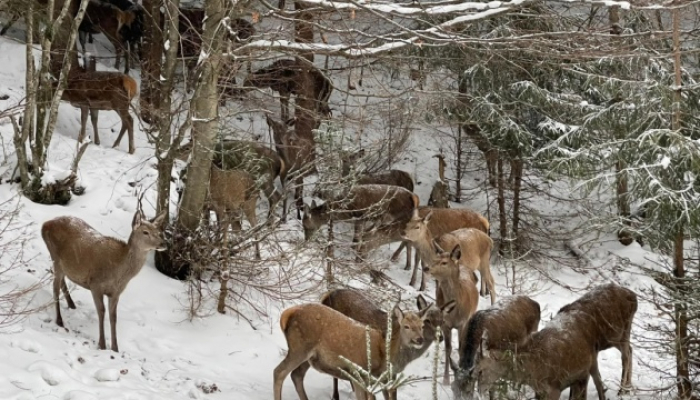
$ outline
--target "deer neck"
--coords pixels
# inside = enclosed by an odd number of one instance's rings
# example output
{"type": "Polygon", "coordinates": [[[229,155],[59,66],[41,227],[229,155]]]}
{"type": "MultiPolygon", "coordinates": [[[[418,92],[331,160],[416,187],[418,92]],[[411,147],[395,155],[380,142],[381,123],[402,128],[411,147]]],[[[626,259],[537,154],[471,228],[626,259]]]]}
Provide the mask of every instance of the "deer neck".
{"type": "Polygon", "coordinates": [[[417,249],[420,255],[421,260],[427,265],[431,263],[436,252],[435,244],[434,246],[433,241],[433,236],[428,229],[421,239],[415,242],[414,245],[417,249]]]}
{"type": "Polygon", "coordinates": [[[403,346],[400,347],[397,355],[394,362],[394,369],[398,372],[403,371],[408,364],[420,357],[426,352],[431,345],[432,345],[433,341],[425,339],[421,347],[403,346]]]}
{"type": "Polygon", "coordinates": [[[140,270],[143,266],[146,260],[146,256],[148,252],[144,251],[133,242],[133,238],[129,238],[128,247],[127,253],[122,261],[122,265],[123,269],[121,272],[123,277],[133,278],[140,270]]]}

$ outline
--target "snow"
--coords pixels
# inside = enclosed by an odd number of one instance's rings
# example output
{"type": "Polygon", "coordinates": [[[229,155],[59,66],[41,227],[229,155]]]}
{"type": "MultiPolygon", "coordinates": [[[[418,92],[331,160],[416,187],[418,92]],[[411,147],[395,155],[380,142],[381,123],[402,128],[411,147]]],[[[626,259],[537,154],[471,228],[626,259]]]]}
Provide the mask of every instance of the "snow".
{"type": "MultiPolygon", "coordinates": [[[[204,399],[268,400],[272,398],[272,371],[285,355],[287,345],[279,326],[280,311],[301,301],[252,300],[267,315],[255,316],[251,324],[234,315],[221,315],[215,312],[188,320],[186,284],[165,277],[155,269],[152,256],[138,275],[129,283],[118,304],[119,353],[97,349],[98,329],[97,315],[90,292],[69,282],[77,310],[68,309],[64,300],[60,302],[65,328],[56,326],[51,284],[51,260],[40,235],[41,223],[64,214],[82,219],[101,234],[125,240],[131,231],[131,219],[136,208],[135,187],[150,188],[144,200],[145,213],[153,217],[155,170],[154,152],[138,122],[135,130],[136,150],[134,156],[108,146],[115,139],[120,121],[115,112],[103,111],[100,116],[100,134],[104,136],[102,146],[90,145],[80,165],[79,178],[87,190],[64,207],[35,204],[22,198],[17,224],[27,224],[30,236],[24,247],[26,263],[0,276],[0,292],[44,282],[25,302],[38,310],[0,332],[0,399],[40,399],[87,400],[134,399],[165,400],[204,399]]],[[[523,273],[534,276],[537,287],[531,294],[542,306],[542,328],[560,307],[577,298],[588,285],[607,282],[611,276],[636,291],[653,284],[635,266],[658,269],[663,258],[637,245],[621,246],[610,233],[600,232],[595,238],[581,237],[580,241],[592,241],[587,254],[592,265],[584,274],[550,262],[538,265],[566,287],[543,278],[534,268],[523,273]],[[624,265],[611,275],[612,265],[624,265]]],[[[45,183],[67,176],[75,150],[80,118],[80,111],[62,101],[58,116],[57,129],[50,146],[50,169],[45,176],[45,183]]],[[[24,46],[0,37],[0,94],[7,93],[12,99],[0,102],[2,110],[23,97],[24,46]]],[[[416,191],[425,202],[438,172],[428,168],[439,144],[434,141],[434,130],[417,131],[409,157],[396,167],[415,172],[421,182],[416,191]]],[[[663,357],[635,347],[633,384],[641,388],[659,387],[659,377],[647,363],[663,357]]],[[[599,353],[600,368],[610,399],[617,399],[620,370],[620,353],[614,349],[599,353]]],[[[311,370],[304,381],[311,399],[326,399],[331,393],[331,378],[311,370]]],[[[400,399],[429,399],[431,391],[430,380],[416,380],[399,390],[400,399]]],[[[500,299],[508,295],[510,268],[494,257],[492,269],[500,299]]],[[[411,272],[402,270],[403,257],[387,273],[404,291],[403,299],[412,299],[418,292],[406,286],[411,272]]],[[[430,375],[433,349],[408,367],[405,373],[421,377],[430,375]]],[[[0,187],[0,203],[17,197],[17,185],[3,183],[0,187]]],[[[291,239],[301,238],[300,222],[292,220],[282,228],[291,239]]],[[[659,318],[642,298],[637,321],[659,318]]],[[[487,8],[489,12],[501,12],[501,2],[467,3],[458,6],[487,8]]],[[[13,130],[7,119],[0,120],[0,137],[9,144],[13,130]]],[[[284,382],[283,399],[297,399],[290,377],[284,382]]],[[[551,184],[551,190],[563,197],[572,195],[567,184],[551,184]]],[[[451,399],[450,387],[438,383],[438,395],[441,400],[451,399]]],[[[554,207],[545,200],[532,200],[541,212],[551,212],[554,207]]],[[[386,261],[398,244],[383,247],[378,257],[386,261]]],[[[341,383],[341,399],[353,398],[348,383],[341,383]]],[[[481,197],[468,206],[483,212],[487,201],[481,197]]],[[[257,41],[255,46],[291,45],[291,43],[257,41]]],[[[14,266],[0,253],[0,270],[14,266]]],[[[633,342],[646,333],[635,324],[633,342]]],[[[411,42],[378,46],[382,52],[411,42]]],[[[489,300],[480,298],[479,309],[489,308],[489,300]]],[[[588,399],[596,399],[596,392],[589,383],[588,399]]],[[[470,175],[466,182],[473,188],[480,184],[470,175]]],[[[424,295],[431,298],[435,290],[431,283],[424,295]]],[[[333,77],[340,88],[347,76],[333,77]]],[[[290,255],[290,266],[304,261],[290,255]]],[[[651,395],[641,390],[634,398],[646,398],[651,395]]],[[[348,54],[368,54],[365,50],[352,50],[348,54]]],[[[109,322],[105,321],[108,344],[110,339],[109,322]]],[[[468,15],[458,20],[467,21],[472,17],[468,15]]],[[[257,128],[265,125],[256,119],[257,128]]],[[[208,54],[201,52],[200,61],[208,54]]]]}

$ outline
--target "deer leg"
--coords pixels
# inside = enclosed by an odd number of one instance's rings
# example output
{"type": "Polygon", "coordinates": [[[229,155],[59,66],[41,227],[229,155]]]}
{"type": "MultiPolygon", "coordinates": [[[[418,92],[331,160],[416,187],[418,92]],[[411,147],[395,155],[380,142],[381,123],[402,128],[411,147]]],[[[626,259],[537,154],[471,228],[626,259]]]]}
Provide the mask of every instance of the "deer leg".
{"type": "Polygon", "coordinates": [[[631,326],[625,332],[622,344],[617,348],[621,351],[622,365],[622,374],[620,388],[620,394],[624,394],[629,393],[632,387],[631,381],[633,362],[632,354],[632,350],[630,342],[631,326]]]}
{"type": "Polygon", "coordinates": [[[452,348],[452,343],[451,339],[452,331],[451,327],[443,324],[442,328],[442,332],[444,336],[445,346],[445,366],[443,380],[443,385],[450,385],[450,359],[452,348]]]}
{"type": "Polygon", "coordinates": [[[99,110],[97,109],[89,109],[90,116],[94,134],[94,142],[96,145],[100,145],[100,141],[98,131],[98,122],[99,110]]]}
{"type": "Polygon", "coordinates": [[[58,268],[56,268],[56,263],[54,263],[54,273],[53,292],[53,296],[55,304],[56,316],[56,322],[59,327],[64,327],[64,325],[61,314],[60,309],[59,297],[60,295],[61,285],[63,281],[63,275],[58,272],[58,268]]]}
{"type": "MultiPolygon", "coordinates": [[[[251,230],[257,226],[256,203],[258,193],[255,193],[253,198],[244,202],[243,206],[243,210],[248,220],[251,225],[251,230]]],[[[260,252],[259,242],[257,236],[257,235],[254,235],[256,255],[257,259],[261,259],[260,252]]]]}
{"type": "Polygon", "coordinates": [[[88,33],[88,43],[92,44],[94,41],[93,35],[92,33],[88,33]]]}
{"type": "Polygon", "coordinates": [[[104,330],[104,322],[105,308],[103,298],[103,294],[93,291],[92,294],[98,315],[99,333],[98,349],[105,350],[106,348],[106,344],[104,330]]]}
{"type": "Polygon", "coordinates": [[[482,258],[479,270],[481,275],[481,284],[482,296],[486,295],[487,289],[490,294],[491,303],[492,305],[496,302],[495,281],[490,269],[490,264],[489,255],[486,255],[482,258]]]}
{"type": "Polygon", "coordinates": [[[81,126],[78,139],[78,143],[81,144],[83,141],[85,137],[86,133],[86,128],[87,120],[89,112],[89,107],[86,105],[82,105],[80,106],[81,114],[81,126]]]}
{"type": "MultiPolygon", "coordinates": [[[[591,367],[590,374],[593,380],[598,396],[598,400],[605,400],[605,387],[604,387],[597,363],[597,351],[594,355],[593,363],[591,367]]],[[[587,398],[586,391],[588,380],[587,378],[581,383],[585,383],[583,386],[583,395],[580,399],[584,400],[587,398]]]]}
{"type": "Polygon", "coordinates": [[[354,224],[353,238],[352,239],[353,247],[356,253],[356,262],[358,263],[362,261],[361,253],[362,227],[362,221],[355,221],[354,224]]]}
{"type": "Polygon", "coordinates": [[[282,388],[285,378],[302,364],[308,361],[306,353],[297,353],[294,349],[290,348],[285,359],[273,370],[273,386],[274,400],[282,400],[282,388]]]}
{"type": "Polygon", "coordinates": [[[291,378],[296,390],[300,400],[308,400],[305,390],[304,385],[304,378],[310,366],[309,362],[305,362],[291,372],[291,378]]]}
{"type": "Polygon", "coordinates": [[[332,400],[340,400],[339,393],[338,384],[339,380],[338,379],[334,377],[333,380],[333,387],[332,400]]]}
{"type": "Polygon", "coordinates": [[[411,258],[413,247],[412,245],[408,244],[406,246],[406,261],[405,265],[404,270],[410,270],[411,268],[411,258]]]}
{"type": "Polygon", "coordinates": [[[68,305],[69,309],[76,309],[76,306],[71,297],[64,277],[61,280],[61,288],[68,305]]]}
{"type": "MultiPolygon", "coordinates": [[[[82,50],[81,55],[82,53],[83,61],[83,67],[87,69],[88,64],[88,60],[86,52],[86,39],[87,33],[79,30],[78,33],[78,40],[81,46],[82,50]]],[[[90,40],[90,43],[92,43],[92,40],[90,40]]]]}
{"type": "Polygon", "coordinates": [[[418,268],[419,272],[418,272],[421,276],[421,282],[419,287],[419,291],[424,291],[426,287],[426,276],[424,268],[422,267],[423,262],[419,255],[417,251],[416,252],[416,258],[415,263],[417,267],[419,263],[420,264],[422,265],[418,268]]]}
{"type": "Polygon", "coordinates": [[[127,108],[126,110],[119,110],[118,113],[122,121],[122,124],[120,132],[117,138],[112,147],[114,148],[118,147],[123,136],[126,131],[128,131],[129,141],[129,154],[133,154],[135,150],[134,144],[133,133],[133,119],[129,113],[127,108]]]}
{"type": "MultiPolygon", "coordinates": [[[[392,262],[396,262],[398,259],[402,250],[407,246],[407,242],[406,241],[402,241],[397,249],[392,255],[390,259],[392,262]]],[[[406,270],[409,268],[405,268],[406,270]]]]}
{"type": "Polygon", "coordinates": [[[117,320],[117,307],[119,300],[119,295],[114,295],[116,296],[108,297],[109,301],[109,318],[110,322],[111,342],[111,350],[118,353],[117,334],[116,330],[117,320]]]}
{"type": "Polygon", "coordinates": [[[297,215],[297,219],[300,220],[302,219],[301,214],[301,209],[302,211],[304,205],[303,200],[303,177],[302,179],[301,177],[297,179],[297,185],[295,189],[295,196],[294,194],[297,215]]]}
{"type": "Polygon", "coordinates": [[[289,95],[284,95],[280,92],[281,115],[282,123],[286,124],[289,118],[289,95]]]}

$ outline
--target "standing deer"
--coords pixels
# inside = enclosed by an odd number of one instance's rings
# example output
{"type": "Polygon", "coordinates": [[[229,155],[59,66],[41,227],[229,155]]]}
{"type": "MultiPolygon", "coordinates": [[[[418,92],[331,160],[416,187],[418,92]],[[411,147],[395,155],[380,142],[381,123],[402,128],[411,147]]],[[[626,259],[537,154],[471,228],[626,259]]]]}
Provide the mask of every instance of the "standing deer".
{"type": "Polygon", "coordinates": [[[84,60],[87,62],[85,53],[86,51],[86,41],[89,34],[103,33],[112,44],[115,49],[116,56],[114,69],[120,70],[120,61],[125,52],[126,52],[124,73],[129,73],[130,61],[128,55],[128,42],[122,34],[122,28],[129,30],[132,24],[138,24],[136,10],[126,9],[122,10],[117,5],[107,2],[95,1],[91,1],[88,5],[85,12],[84,18],[81,22],[79,29],[79,42],[82,48],[84,60]]]}
{"type": "MultiPolygon", "coordinates": [[[[635,293],[611,284],[596,288],[575,302],[563,307],[544,329],[530,335],[527,343],[514,353],[504,353],[497,350],[486,352],[471,374],[480,375],[479,392],[483,395],[495,381],[502,378],[531,386],[539,399],[558,400],[563,390],[570,386],[570,400],[586,400],[589,376],[593,378],[599,400],[605,400],[604,388],[597,364],[597,352],[611,346],[622,346],[623,350],[623,384],[627,383],[631,370],[631,348],[629,348],[629,334],[633,315],[637,305],[635,293]]],[[[467,394],[466,398],[470,399],[472,394],[467,394]]]]}
{"type": "MultiPolygon", "coordinates": [[[[380,331],[385,336],[387,332],[387,313],[379,308],[357,290],[349,289],[335,289],[324,294],[320,299],[321,303],[340,312],[356,321],[368,325],[373,329],[380,331]]],[[[417,298],[417,304],[420,316],[424,316],[423,332],[424,344],[420,347],[402,347],[397,355],[396,362],[393,367],[396,372],[402,372],[409,363],[422,356],[437,338],[437,328],[443,325],[444,316],[451,312],[454,307],[454,301],[444,305],[441,309],[433,304],[428,304],[420,294],[417,298]]],[[[338,379],[333,377],[333,400],[339,400],[338,379]]],[[[397,320],[392,319],[392,330],[396,332],[399,328],[397,320]]]]}
{"type": "MultiPolygon", "coordinates": [[[[488,309],[476,312],[469,321],[464,334],[460,339],[460,356],[458,366],[452,365],[455,379],[452,385],[453,396],[457,400],[466,400],[473,393],[475,384],[478,379],[478,375],[472,373],[480,361],[484,352],[494,350],[510,350],[516,352],[526,343],[529,335],[537,330],[540,320],[540,307],[537,302],[525,296],[514,296],[502,300],[488,309]]],[[[491,399],[496,400],[492,394],[491,399]]]]}
{"type": "MultiPolygon", "coordinates": [[[[433,209],[428,211],[425,217],[421,218],[418,209],[413,215],[411,219],[407,224],[405,229],[404,238],[411,242],[418,250],[420,257],[424,263],[435,253],[436,248],[433,240],[434,236],[429,226],[433,215],[439,215],[456,218],[458,214],[462,215],[461,223],[478,227],[476,228],[463,228],[443,234],[437,238],[437,246],[444,248],[454,248],[458,243],[462,248],[463,259],[459,261],[466,269],[472,272],[478,270],[481,275],[481,286],[480,295],[485,296],[490,291],[491,305],[496,302],[495,282],[490,269],[490,258],[493,242],[485,232],[488,228],[488,221],[479,214],[466,210],[444,209],[433,209]]],[[[441,231],[437,225],[451,225],[456,221],[445,222],[444,217],[440,224],[436,224],[435,231],[441,231]]]]}
{"type": "MultiPolygon", "coordinates": [[[[390,170],[368,173],[361,173],[357,174],[355,182],[358,184],[380,184],[400,186],[410,191],[414,191],[414,181],[410,174],[404,171],[396,169],[388,169],[390,170]]],[[[341,157],[341,176],[344,177],[350,176],[355,166],[365,154],[365,150],[361,149],[353,154],[341,157]]]]}
{"type": "Polygon", "coordinates": [[[128,131],[129,147],[129,153],[133,154],[135,150],[133,131],[133,119],[129,113],[129,108],[131,101],[137,94],[137,84],[135,80],[127,75],[118,72],[90,71],[77,67],[70,69],[66,87],[62,95],[62,100],[67,101],[75,107],[81,108],[81,128],[78,141],[82,142],[86,134],[86,128],[88,113],[90,116],[95,137],[94,143],[99,145],[100,141],[97,127],[99,110],[113,110],[117,112],[122,122],[120,132],[112,147],[117,147],[126,131],[128,131]]]}
{"type": "MultiPolygon", "coordinates": [[[[328,100],[333,89],[331,81],[324,74],[309,63],[296,59],[279,59],[269,66],[258,70],[249,75],[243,83],[244,87],[269,88],[273,91],[280,92],[281,116],[283,121],[289,120],[289,99],[292,94],[298,97],[308,96],[314,105],[310,111],[330,117],[331,111],[328,105],[328,100]]],[[[301,105],[297,98],[297,108],[301,105]]]]}
{"type": "MultiPolygon", "coordinates": [[[[267,122],[273,131],[275,145],[277,152],[284,162],[288,169],[284,181],[288,176],[294,183],[294,196],[297,213],[297,218],[301,220],[301,212],[303,205],[303,179],[307,176],[317,173],[315,165],[315,140],[309,126],[301,126],[298,123],[293,131],[283,124],[266,115],[267,122]]],[[[286,220],[287,206],[287,194],[283,198],[283,220],[286,220]]]]}
{"type": "MultiPolygon", "coordinates": [[[[361,366],[367,366],[371,360],[371,374],[376,377],[383,373],[387,367],[387,362],[395,363],[402,347],[422,347],[424,343],[423,331],[424,317],[412,312],[404,313],[396,307],[392,312],[398,322],[398,329],[392,335],[389,348],[385,348],[386,342],[379,330],[369,329],[370,341],[370,361],[368,357],[365,325],[321,304],[309,303],[286,309],[281,315],[280,326],[286,338],[288,349],[286,357],[274,370],[274,400],[282,400],[282,390],[283,382],[290,373],[300,400],[308,400],[303,385],[303,378],[309,367],[340,379],[345,379],[339,370],[350,371],[349,365],[341,360],[341,356],[361,366]]],[[[357,400],[364,400],[373,397],[355,384],[355,393],[357,400]]]]}
{"type": "Polygon", "coordinates": [[[587,327],[593,331],[592,333],[595,339],[595,347],[598,352],[614,347],[620,351],[622,362],[622,372],[620,388],[621,393],[628,392],[632,386],[631,382],[633,361],[630,339],[633,319],[638,307],[637,295],[632,291],[611,283],[596,287],[575,301],[561,308],[558,314],[579,313],[581,318],[586,321],[587,327]]]}
{"type": "MultiPolygon", "coordinates": [[[[210,205],[217,217],[217,221],[224,243],[227,243],[227,232],[230,224],[237,233],[241,230],[240,215],[232,216],[243,212],[252,227],[257,225],[256,207],[259,194],[259,189],[255,180],[251,174],[242,170],[223,170],[212,164],[211,168],[209,189],[210,205]]],[[[259,244],[256,238],[255,242],[256,256],[260,258],[259,244]]]]}
{"type": "Polygon", "coordinates": [[[410,219],[413,211],[419,204],[418,196],[411,192],[401,187],[389,185],[358,185],[352,187],[346,196],[329,200],[321,205],[316,205],[314,201],[309,209],[305,204],[302,222],[306,240],[310,239],[320,227],[328,222],[332,216],[334,220],[343,221],[351,221],[355,224],[353,242],[358,244],[358,255],[364,258],[366,251],[371,247],[375,247],[383,244],[402,240],[401,233],[403,228],[410,219]]]}
{"type": "Polygon", "coordinates": [[[77,308],[70,295],[65,281],[66,277],[82,287],[91,291],[98,315],[99,323],[99,349],[106,349],[104,326],[105,305],[103,299],[105,295],[109,300],[109,316],[111,332],[111,350],[118,352],[116,329],[117,317],[117,306],[121,295],[129,282],[143,267],[147,253],[152,250],[160,251],[165,249],[165,244],[159,227],[167,215],[163,212],[151,222],[146,221],[140,208],[134,215],[132,223],[132,231],[127,242],[114,238],[102,235],[81,219],[74,217],[59,217],[45,222],[42,226],[41,234],[53,262],[53,297],[55,304],[57,326],[64,327],[59,304],[59,292],[62,290],[69,307],[73,309],[77,308]]]}

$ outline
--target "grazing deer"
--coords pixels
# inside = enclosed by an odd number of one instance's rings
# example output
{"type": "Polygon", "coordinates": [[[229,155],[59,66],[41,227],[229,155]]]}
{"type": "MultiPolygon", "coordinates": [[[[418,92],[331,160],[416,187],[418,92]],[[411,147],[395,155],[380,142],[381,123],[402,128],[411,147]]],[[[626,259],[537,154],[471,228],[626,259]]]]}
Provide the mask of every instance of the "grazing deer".
{"type": "MultiPolygon", "coordinates": [[[[350,371],[349,365],[342,361],[341,356],[360,366],[366,366],[371,363],[371,374],[376,377],[383,373],[387,367],[387,362],[395,363],[402,347],[422,347],[425,341],[423,335],[424,317],[412,312],[403,313],[398,307],[391,312],[398,322],[398,329],[392,333],[390,346],[387,350],[385,339],[379,330],[369,329],[370,341],[370,360],[368,360],[365,325],[352,319],[333,309],[317,303],[308,303],[286,309],[281,315],[280,324],[288,345],[287,357],[274,369],[274,400],[282,400],[282,388],[284,379],[291,373],[293,382],[300,400],[308,400],[303,385],[303,379],[309,367],[340,379],[345,379],[340,370],[350,371]]],[[[373,397],[355,384],[355,393],[357,400],[363,400],[373,397]]]]}
{"type": "Polygon", "coordinates": [[[597,351],[602,351],[614,346],[620,351],[622,362],[622,372],[620,388],[621,393],[628,392],[632,386],[631,382],[633,361],[630,339],[633,319],[638,307],[637,295],[633,291],[611,283],[596,287],[575,301],[561,308],[558,313],[579,313],[581,318],[587,322],[587,329],[591,329],[595,340],[595,347],[597,351]]]}
{"type": "MultiPolygon", "coordinates": [[[[117,147],[126,131],[128,131],[129,147],[129,153],[133,154],[135,150],[133,131],[133,119],[129,113],[129,108],[131,101],[137,94],[137,84],[135,80],[127,75],[118,72],[96,71],[89,71],[77,66],[71,69],[68,76],[66,87],[62,94],[62,100],[67,101],[75,107],[81,108],[81,128],[78,141],[82,142],[86,134],[86,128],[88,113],[90,116],[95,138],[94,142],[99,146],[100,142],[97,125],[99,110],[113,110],[117,112],[122,122],[120,132],[112,147],[117,147]]],[[[77,60],[74,60],[76,66],[77,60]]]]}
{"type": "MultiPolygon", "coordinates": [[[[248,172],[241,170],[223,170],[212,163],[211,169],[209,191],[210,205],[217,217],[217,221],[224,243],[227,243],[227,233],[229,225],[232,225],[234,230],[239,232],[241,228],[240,216],[233,217],[232,214],[244,213],[252,228],[257,225],[256,207],[259,194],[259,189],[253,176],[248,172]]],[[[256,256],[260,258],[259,244],[256,238],[255,242],[256,256]]]]}
{"type": "MultiPolygon", "coordinates": [[[[612,284],[595,289],[586,295],[584,301],[572,303],[564,307],[545,328],[532,334],[524,345],[516,352],[486,351],[480,361],[473,370],[472,375],[479,375],[479,392],[483,395],[495,381],[502,378],[530,386],[535,392],[538,399],[558,400],[563,390],[570,386],[572,400],[586,400],[589,376],[593,378],[599,400],[605,400],[604,387],[598,370],[597,352],[606,346],[625,345],[629,346],[629,331],[626,327],[631,327],[631,317],[636,309],[636,295],[612,284]],[[612,320],[605,319],[612,316],[612,320]]],[[[631,371],[631,358],[627,358],[630,364],[627,371],[631,371]]],[[[467,399],[471,399],[471,394],[466,394],[467,399]]],[[[623,365],[623,379],[625,370],[623,365]]]]}
{"type": "MultiPolygon", "coordinates": [[[[298,125],[292,130],[280,122],[266,115],[267,123],[273,131],[273,135],[277,152],[284,161],[288,169],[284,181],[288,177],[294,181],[294,196],[297,213],[297,218],[301,220],[301,211],[303,207],[303,180],[306,176],[317,173],[315,165],[315,141],[311,129],[307,129],[298,125]]],[[[287,208],[287,195],[285,194],[283,201],[283,220],[286,220],[287,208]]]]}
{"type": "Polygon", "coordinates": [[[65,281],[66,277],[82,287],[91,291],[97,310],[99,322],[99,349],[106,349],[104,322],[105,309],[103,299],[106,295],[109,300],[109,316],[111,331],[111,350],[118,352],[116,329],[117,317],[117,306],[121,295],[129,282],[143,267],[147,253],[152,250],[160,251],[166,249],[160,228],[166,214],[162,213],[151,222],[146,220],[140,208],[134,215],[132,223],[132,231],[127,242],[114,238],[102,235],[81,219],[74,217],[59,217],[45,222],[42,226],[41,234],[53,261],[54,280],[53,285],[53,297],[55,304],[57,326],[64,327],[59,304],[59,292],[62,290],[69,307],[74,310],[76,307],[70,295],[65,281]]]}
{"type": "Polygon", "coordinates": [[[411,216],[413,211],[419,204],[419,199],[417,195],[401,187],[389,185],[356,185],[351,188],[346,196],[329,200],[321,205],[316,205],[315,200],[310,207],[304,205],[304,215],[302,221],[306,240],[310,239],[320,227],[328,222],[331,217],[338,221],[351,221],[355,224],[354,229],[353,243],[358,244],[358,255],[364,258],[366,251],[371,247],[402,240],[401,231],[411,216]]]}
{"type": "MultiPolygon", "coordinates": [[[[119,70],[121,58],[128,49],[128,44],[121,32],[123,27],[129,28],[131,25],[136,23],[137,17],[137,13],[133,10],[122,10],[116,5],[107,2],[95,1],[91,1],[87,6],[84,17],[79,27],[79,42],[81,45],[85,62],[87,62],[86,51],[86,41],[89,34],[103,33],[112,44],[115,49],[116,56],[114,69],[119,70]]],[[[125,68],[124,73],[129,73],[130,63],[128,55],[125,59],[125,68]]]]}
{"type": "MultiPolygon", "coordinates": [[[[259,69],[248,76],[243,84],[244,88],[256,87],[261,88],[268,88],[280,93],[281,117],[283,121],[289,120],[289,99],[292,94],[298,97],[306,95],[310,96],[314,104],[313,111],[328,117],[332,113],[327,103],[333,88],[331,81],[320,71],[307,62],[290,59],[282,59],[276,61],[268,67],[259,69]]],[[[299,107],[299,101],[296,106],[299,107]]]]}
{"type": "MultiPolygon", "coordinates": [[[[469,321],[464,335],[460,339],[460,356],[458,366],[451,365],[455,376],[452,388],[454,398],[458,400],[466,400],[473,392],[478,376],[472,373],[474,368],[480,361],[484,351],[497,350],[509,350],[517,352],[526,342],[530,334],[537,331],[540,320],[540,307],[537,302],[525,296],[514,296],[502,300],[488,309],[476,312],[469,321]]],[[[491,399],[496,400],[492,394],[491,399]]]]}
{"type": "Polygon", "coordinates": [[[435,243],[437,254],[431,258],[432,261],[426,269],[437,280],[437,305],[441,306],[450,301],[456,301],[454,312],[445,317],[442,329],[445,339],[445,366],[443,380],[444,384],[449,385],[449,374],[452,346],[452,329],[458,329],[458,337],[462,337],[467,322],[475,312],[478,304],[478,296],[474,272],[465,270],[460,267],[462,252],[460,245],[456,244],[450,253],[446,252],[435,243]]]}
{"type": "MultiPolygon", "coordinates": [[[[387,332],[387,313],[379,308],[357,290],[349,289],[335,289],[324,294],[320,299],[321,303],[361,323],[368,325],[373,329],[380,331],[384,337],[387,332]]],[[[402,347],[393,366],[394,370],[398,372],[403,371],[408,364],[423,355],[436,339],[438,327],[442,326],[443,320],[443,315],[447,315],[454,307],[454,301],[447,304],[440,309],[433,304],[428,304],[420,294],[417,298],[417,304],[420,316],[425,316],[423,330],[424,344],[420,347],[402,347]]],[[[334,382],[332,399],[339,400],[338,379],[333,377],[334,382]]],[[[399,331],[397,319],[392,319],[392,331],[399,331]]]]}
{"type": "Polygon", "coordinates": [[[438,233],[460,224],[473,227],[459,229],[445,233],[437,237],[437,244],[444,248],[452,248],[459,243],[462,248],[464,259],[460,261],[465,268],[472,272],[478,270],[481,275],[481,286],[480,295],[485,296],[489,291],[492,305],[496,302],[495,283],[490,268],[490,255],[493,243],[489,236],[484,232],[488,230],[489,225],[487,220],[477,213],[467,210],[445,209],[424,209],[425,216],[421,218],[419,209],[415,212],[406,226],[403,237],[414,245],[418,250],[421,260],[425,263],[435,252],[433,229],[438,233]],[[442,216],[432,229],[430,227],[433,216],[442,216]],[[462,218],[456,220],[460,214],[462,218]]]}
{"type": "MultiPolygon", "coordinates": [[[[278,176],[283,185],[286,178],[287,168],[285,163],[275,151],[258,142],[226,139],[220,141],[215,145],[212,163],[219,168],[245,170],[253,176],[258,186],[263,192],[268,200],[269,206],[268,217],[270,217],[282,197],[275,187],[275,180],[278,176]]],[[[185,162],[192,148],[192,141],[180,147],[176,157],[185,162]]]]}
{"type": "MultiPolygon", "coordinates": [[[[414,181],[410,174],[404,171],[396,169],[389,170],[370,173],[361,173],[357,175],[355,182],[358,184],[379,184],[400,186],[410,191],[414,191],[414,181]]],[[[350,176],[355,166],[365,155],[365,150],[362,149],[352,154],[341,157],[341,176],[344,177],[350,176]]]]}

